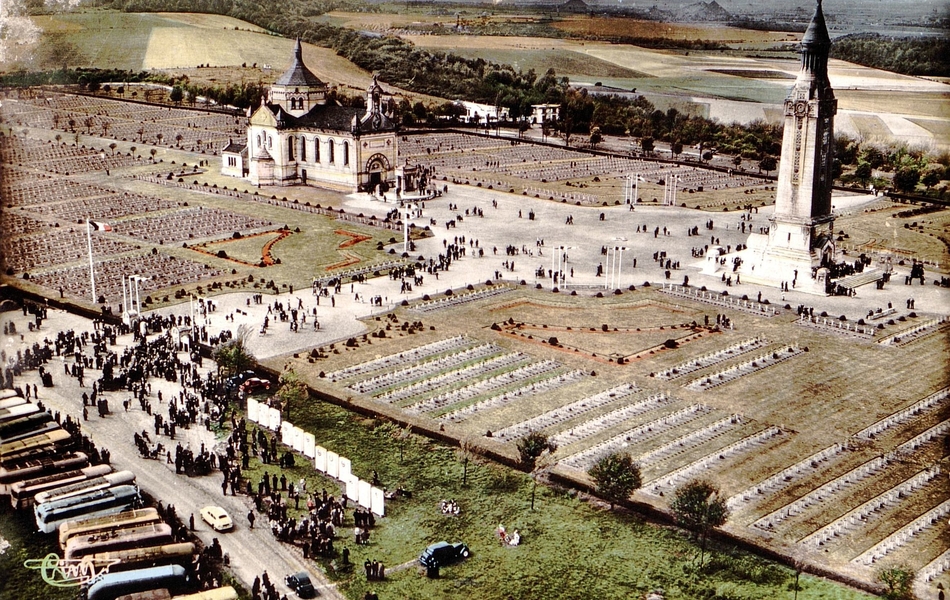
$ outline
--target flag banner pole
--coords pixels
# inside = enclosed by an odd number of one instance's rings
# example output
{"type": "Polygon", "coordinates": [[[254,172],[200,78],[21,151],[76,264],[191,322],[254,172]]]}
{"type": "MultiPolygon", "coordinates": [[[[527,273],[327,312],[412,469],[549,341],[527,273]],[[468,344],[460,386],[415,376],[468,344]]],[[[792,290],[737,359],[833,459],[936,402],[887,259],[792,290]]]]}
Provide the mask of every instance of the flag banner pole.
{"type": "Polygon", "coordinates": [[[94,264],[91,239],[91,227],[90,220],[86,219],[87,231],[87,241],[89,261],[92,301],[95,305],[97,301],[95,281],[94,264]]]}

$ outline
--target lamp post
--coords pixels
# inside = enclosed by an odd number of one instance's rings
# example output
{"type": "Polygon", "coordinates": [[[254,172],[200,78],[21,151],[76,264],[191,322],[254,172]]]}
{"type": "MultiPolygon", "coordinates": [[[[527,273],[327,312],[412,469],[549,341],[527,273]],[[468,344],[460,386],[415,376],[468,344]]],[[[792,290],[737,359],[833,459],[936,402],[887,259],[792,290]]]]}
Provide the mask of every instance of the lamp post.
{"type": "Polygon", "coordinates": [[[404,220],[403,224],[404,236],[404,253],[408,253],[409,249],[409,222],[412,217],[414,212],[419,208],[415,203],[410,203],[403,206],[404,212],[404,220]]]}
{"type": "Polygon", "coordinates": [[[676,190],[680,177],[675,174],[671,174],[666,180],[666,185],[664,191],[664,205],[671,206],[675,206],[676,194],[676,190]]]}
{"type": "Polygon", "coordinates": [[[577,247],[560,245],[561,246],[555,246],[552,255],[552,289],[558,285],[558,279],[563,277],[563,270],[566,269],[567,259],[566,251],[574,249],[577,247]]]}
{"type": "Polygon", "coordinates": [[[639,194],[638,185],[640,181],[647,181],[643,177],[638,174],[630,174],[625,181],[625,204],[635,205],[638,204],[638,198],[639,194]]]}
{"type": "MultiPolygon", "coordinates": [[[[607,253],[607,265],[608,275],[605,284],[605,289],[610,289],[612,285],[614,289],[619,288],[619,282],[622,271],[622,255],[626,247],[618,244],[612,246],[608,246],[607,253]]],[[[625,242],[626,238],[615,238],[615,242],[625,242]]]]}

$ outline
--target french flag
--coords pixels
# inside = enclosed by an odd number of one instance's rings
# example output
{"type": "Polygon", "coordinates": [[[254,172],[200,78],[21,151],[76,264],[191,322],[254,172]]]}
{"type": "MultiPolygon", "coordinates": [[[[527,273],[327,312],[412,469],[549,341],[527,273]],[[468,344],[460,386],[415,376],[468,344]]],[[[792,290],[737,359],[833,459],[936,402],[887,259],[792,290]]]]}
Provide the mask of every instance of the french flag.
{"type": "Polygon", "coordinates": [[[112,232],[114,227],[106,223],[101,222],[90,221],[91,226],[94,231],[101,231],[112,232]]]}

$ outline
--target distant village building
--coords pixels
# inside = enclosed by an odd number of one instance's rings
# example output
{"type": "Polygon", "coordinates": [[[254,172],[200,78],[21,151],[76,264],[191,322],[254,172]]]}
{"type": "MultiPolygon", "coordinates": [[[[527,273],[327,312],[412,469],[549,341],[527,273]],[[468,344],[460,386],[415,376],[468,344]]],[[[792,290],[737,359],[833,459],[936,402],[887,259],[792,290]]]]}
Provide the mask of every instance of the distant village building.
{"type": "Polygon", "coordinates": [[[491,121],[507,120],[509,117],[509,109],[506,107],[501,107],[465,101],[460,101],[456,100],[453,104],[460,109],[458,117],[461,121],[468,123],[485,123],[491,121]]]}
{"type": "Polygon", "coordinates": [[[537,105],[532,105],[531,120],[531,124],[542,124],[546,121],[557,121],[559,117],[560,104],[539,104],[537,105]]]}
{"type": "Polygon", "coordinates": [[[348,192],[389,188],[395,184],[395,169],[398,152],[397,123],[384,105],[382,89],[374,79],[367,92],[365,108],[347,107],[327,102],[328,87],[303,64],[301,43],[298,38],[291,65],[268,90],[259,107],[250,114],[246,143],[231,141],[222,151],[222,174],[247,179],[252,185],[273,186],[308,185],[348,192]]]}

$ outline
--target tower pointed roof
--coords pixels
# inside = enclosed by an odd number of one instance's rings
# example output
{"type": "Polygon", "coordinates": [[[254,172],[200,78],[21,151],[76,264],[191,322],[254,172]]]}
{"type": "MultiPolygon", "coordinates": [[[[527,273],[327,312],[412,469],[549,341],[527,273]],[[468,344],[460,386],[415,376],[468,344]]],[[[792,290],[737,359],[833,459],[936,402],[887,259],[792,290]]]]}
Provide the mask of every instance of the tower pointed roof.
{"type": "Polygon", "coordinates": [[[294,55],[292,63],[288,69],[281,75],[274,85],[292,87],[315,87],[324,86],[325,84],[305,66],[302,57],[302,47],[300,39],[297,38],[294,51],[294,55]]]}
{"type": "Polygon", "coordinates": [[[826,25],[822,9],[821,0],[818,0],[815,12],[809,25],[806,30],[801,42],[803,46],[820,47],[829,47],[831,42],[826,25]]]}

